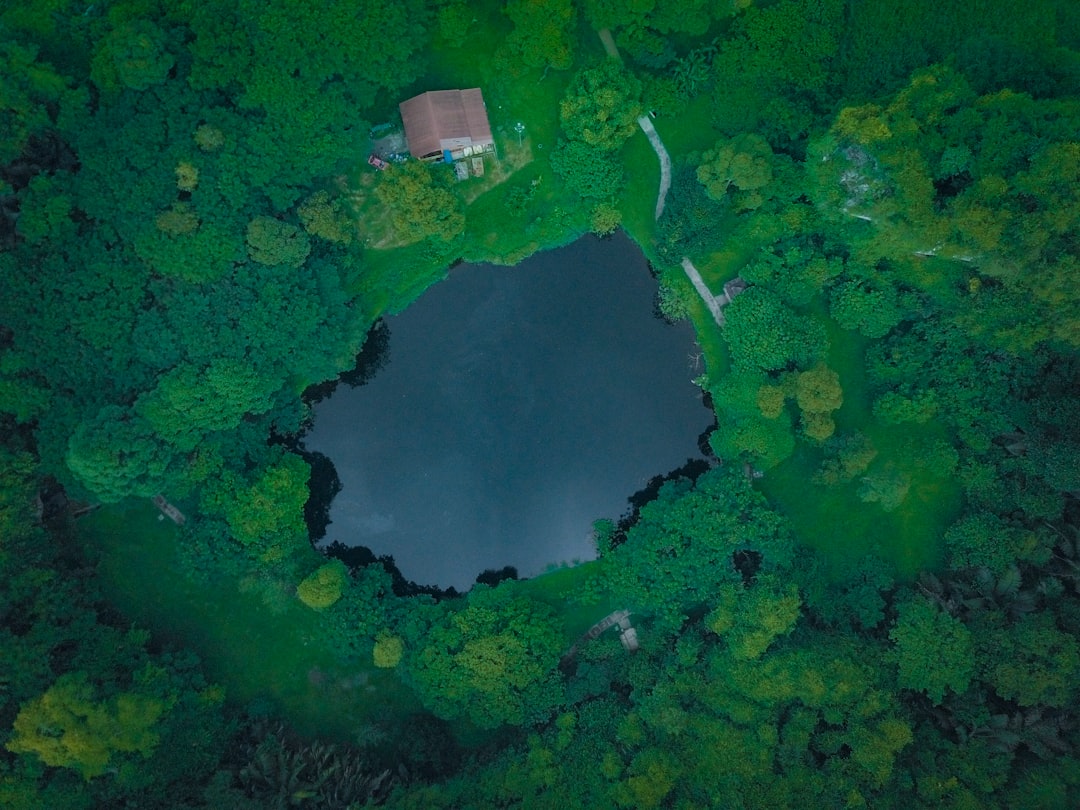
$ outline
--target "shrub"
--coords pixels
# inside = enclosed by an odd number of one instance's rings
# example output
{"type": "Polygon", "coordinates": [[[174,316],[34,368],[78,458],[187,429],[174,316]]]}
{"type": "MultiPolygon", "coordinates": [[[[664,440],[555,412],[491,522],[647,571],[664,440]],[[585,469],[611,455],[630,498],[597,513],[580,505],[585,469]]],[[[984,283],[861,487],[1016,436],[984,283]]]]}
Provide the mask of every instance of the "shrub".
{"type": "Polygon", "coordinates": [[[305,578],[299,585],[297,589],[297,596],[307,606],[316,610],[323,610],[335,604],[340,598],[348,578],[347,568],[339,559],[327,563],[305,578]]]}

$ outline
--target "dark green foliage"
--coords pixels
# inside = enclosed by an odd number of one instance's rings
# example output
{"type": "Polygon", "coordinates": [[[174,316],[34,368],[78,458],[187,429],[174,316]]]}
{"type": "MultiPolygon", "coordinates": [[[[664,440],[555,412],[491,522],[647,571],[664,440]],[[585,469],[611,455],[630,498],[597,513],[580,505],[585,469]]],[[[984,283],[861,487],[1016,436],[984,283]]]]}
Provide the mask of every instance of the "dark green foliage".
{"type": "Polygon", "coordinates": [[[5,585],[0,598],[0,649],[6,665],[0,680],[0,726],[3,730],[5,777],[0,792],[4,806],[32,808],[43,798],[55,796],[56,806],[68,806],[66,796],[84,795],[91,806],[107,806],[113,796],[125,795],[138,802],[173,793],[179,806],[217,766],[226,746],[227,730],[220,687],[207,685],[193,656],[149,651],[147,633],[126,626],[101,600],[87,565],[74,542],[75,527],[64,511],[52,515],[46,528],[32,525],[31,509],[37,482],[28,454],[0,448],[2,462],[0,570],[5,585]]]}
{"type": "Polygon", "coordinates": [[[810,365],[822,356],[827,345],[827,339],[820,322],[799,314],[784,304],[775,294],[754,286],[736,298],[725,310],[726,326],[724,337],[731,352],[733,365],[740,368],[779,371],[810,365]]]}
{"type": "Polygon", "coordinates": [[[576,22],[576,7],[568,0],[543,0],[539,2],[527,2],[523,0],[508,0],[503,11],[514,23],[514,28],[502,45],[508,52],[507,61],[520,62],[532,68],[553,68],[564,70],[573,65],[573,52],[572,31],[576,22]]]}
{"type": "Polygon", "coordinates": [[[683,255],[696,255],[721,241],[726,225],[726,206],[710,197],[703,186],[696,179],[694,170],[689,166],[677,166],[673,168],[672,186],[668,195],[664,212],[659,222],[657,241],[657,249],[663,259],[677,265],[683,255]]]}
{"type": "MultiPolygon", "coordinates": [[[[1070,807],[1078,789],[1076,714],[1080,673],[1080,453],[1076,301],[1080,11],[1071,0],[1041,0],[1018,11],[1010,0],[790,0],[728,3],[589,0],[578,7],[564,0],[499,4],[229,0],[93,4],[10,2],[0,11],[0,734],[0,805],[25,810],[112,807],[342,807],[369,802],[401,807],[1070,807]],[[447,172],[414,163],[372,177],[397,244],[420,243],[399,253],[369,244],[344,195],[369,146],[363,134],[426,74],[424,82],[480,78],[495,110],[547,97],[529,131],[550,133],[529,178],[493,192],[526,234],[598,230],[627,225],[669,267],[691,255],[713,287],[739,273],[751,286],[725,308],[725,327],[696,321],[708,365],[702,378],[719,420],[709,439],[723,466],[663,484],[629,524],[597,523],[598,563],[524,583],[495,572],[467,596],[418,594],[387,559],[333,547],[331,563],[307,546],[310,461],[284,448],[308,417],[300,393],[352,366],[372,320],[414,298],[472,238],[466,199],[447,172]],[[368,749],[308,740],[275,724],[243,726],[192,657],[169,646],[191,628],[134,629],[100,598],[94,558],[84,559],[66,496],[110,505],[164,492],[190,515],[166,570],[182,584],[259,596],[268,615],[296,610],[320,620],[291,659],[347,668],[351,677],[297,697],[337,709],[357,683],[372,691],[351,735],[368,749]],[[628,163],[645,95],[676,163],[662,222],[632,222],[639,165],[628,163]],[[851,557],[820,555],[850,516],[830,512],[805,531],[798,498],[846,507],[868,536],[851,557]],[[629,607],[642,649],[629,655],[610,631],[559,662],[595,614],[629,607]],[[889,524],[919,553],[941,542],[941,568],[906,581],[884,562],[889,524]],[[628,61],[583,65],[578,55],[600,52],[592,27],[609,27],[628,61]]],[[[678,289],[664,309],[698,318],[695,294],[678,289]]],[[[228,675],[259,694],[278,687],[245,672],[228,675]]],[[[271,696],[252,709],[275,714],[271,696]]]]}
{"type": "Polygon", "coordinates": [[[396,780],[388,770],[379,771],[366,761],[362,753],[345,747],[317,742],[304,743],[279,724],[269,729],[254,728],[241,758],[247,761],[238,772],[239,782],[247,796],[254,798],[262,808],[287,808],[300,804],[315,808],[345,808],[361,802],[378,802],[393,786],[396,780]]]}
{"type": "Polygon", "coordinates": [[[552,166],[555,172],[571,190],[586,199],[605,199],[617,197],[625,184],[625,176],[622,165],[616,161],[610,152],[592,147],[582,140],[560,141],[552,157],[552,166]]]}
{"type": "Polygon", "coordinates": [[[612,567],[610,575],[616,588],[633,607],[662,616],[668,627],[687,610],[713,601],[721,584],[737,582],[742,575],[739,569],[742,560],[758,559],[766,572],[789,564],[792,552],[788,529],[767,509],[738,467],[726,466],[701,475],[693,484],[684,479],[664,484],[655,502],[646,504],[624,543],[607,557],[612,567]]]}

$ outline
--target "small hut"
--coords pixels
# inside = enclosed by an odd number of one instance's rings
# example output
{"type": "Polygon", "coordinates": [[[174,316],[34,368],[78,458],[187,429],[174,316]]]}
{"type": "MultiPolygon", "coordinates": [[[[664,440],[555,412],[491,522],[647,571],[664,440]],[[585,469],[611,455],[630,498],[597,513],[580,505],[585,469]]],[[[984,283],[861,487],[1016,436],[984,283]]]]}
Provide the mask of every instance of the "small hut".
{"type": "Polygon", "coordinates": [[[465,157],[494,151],[494,142],[481,89],[428,91],[399,104],[410,154],[417,159],[449,162],[465,157]]]}

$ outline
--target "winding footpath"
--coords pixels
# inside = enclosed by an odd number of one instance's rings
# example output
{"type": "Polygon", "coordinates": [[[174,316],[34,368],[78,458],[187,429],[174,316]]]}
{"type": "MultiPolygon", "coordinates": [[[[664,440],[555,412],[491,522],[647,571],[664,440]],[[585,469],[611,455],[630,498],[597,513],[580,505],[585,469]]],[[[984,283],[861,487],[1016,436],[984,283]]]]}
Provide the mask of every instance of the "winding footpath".
{"type": "MultiPolygon", "coordinates": [[[[671,160],[668,152],[648,115],[643,115],[636,120],[638,124],[647,137],[660,162],[661,175],[654,217],[658,221],[665,207],[666,197],[671,185],[671,160]]],[[[718,326],[723,326],[725,321],[722,306],[730,300],[726,295],[723,301],[714,296],[697,269],[688,257],[683,257],[681,264],[687,276],[708,308],[718,326]]],[[[602,29],[597,33],[608,55],[621,61],[623,61],[609,29],[602,29]]]]}
{"type": "MultiPolygon", "coordinates": [[[[642,115],[636,120],[639,126],[645,134],[660,160],[661,176],[654,218],[658,220],[663,212],[667,194],[671,184],[671,162],[670,157],[660,137],[648,115],[642,115]]],[[[598,35],[608,55],[622,62],[622,58],[615,43],[610,30],[605,28],[599,31],[598,35]]]]}
{"type": "Polygon", "coordinates": [[[723,327],[725,319],[722,309],[723,305],[728,302],[726,298],[722,301],[712,294],[699,272],[688,257],[683,257],[681,263],[685,273],[708,308],[718,326],[723,327]]]}
{"type": "MultiPolygon", "coordinates": [[[[654,218],[658,221],[663,212],[667,194],[671,184],[671,164],[670,157],[651,120],[646,114],[638,118],[638,123],[648,138],[660,161],[661,171],[660,183],[654,218]]],[[[684,259],[684,264],[688,260],[684,259]]]]}

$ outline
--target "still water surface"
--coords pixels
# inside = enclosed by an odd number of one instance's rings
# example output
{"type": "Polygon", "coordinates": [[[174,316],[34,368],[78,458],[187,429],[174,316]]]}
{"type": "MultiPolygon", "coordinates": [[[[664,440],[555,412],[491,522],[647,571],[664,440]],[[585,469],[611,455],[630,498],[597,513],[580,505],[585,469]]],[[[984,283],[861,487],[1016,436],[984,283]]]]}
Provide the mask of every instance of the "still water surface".
{"type": "Polygon", "coordinates": [[[695,344],[689,324],[668,325],[652,315],[656,284],[641,253],[625,236],[603,240],[587,237],[565,248],[539,254],[513,268],[463,264],[400,315],[389,318],[389,362],[368,384],[355,388],[342,387],[314,408],[314,425],[304,442],[307,449],[327,454],[336,466],[343,488],[332,504],[326,540],[366,546],[377,554],[392,554],[405,577],[418,583],[468,589],[482,570],[513,565],[523,577],[541,573],[549,564],[594,558],[591,524],[600,517],[616,519],[627,509],[627,498],[652,477],[700,456],[697,440],[712,420],[693,383],[695,344]]]}

